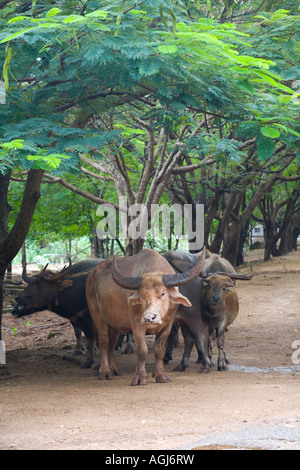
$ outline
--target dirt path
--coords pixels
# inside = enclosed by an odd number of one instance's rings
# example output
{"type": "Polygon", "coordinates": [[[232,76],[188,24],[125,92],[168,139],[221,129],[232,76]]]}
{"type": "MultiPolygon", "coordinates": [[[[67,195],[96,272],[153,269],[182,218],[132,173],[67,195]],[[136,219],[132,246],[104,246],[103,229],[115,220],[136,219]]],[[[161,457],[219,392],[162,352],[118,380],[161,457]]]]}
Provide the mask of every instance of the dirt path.
{"type": "MultiPolygon", "coordinates": [[[[299,400],[300,380],[300,361],[300,251],[265,263],[254,263],[253,268],[256,275],[251,282],[238,282],[237,286],[240,302],[240,314],[226,335],[226,350],[232,364],[229,372],[219,372],[214,369],[208,375],[199,374],[194,351],[189,369],[184,373],[172,372],[173,382],[169,384],[156,384],[151,377],[153,337],[149,338],[148,374],[150,383],[145,387],[131,387],[130,383],[135,367],[135,355],[125,356],[118,352],[117,360],[123,375],[111,381],[98,381],[96,371],[79,369],[78,364],[84,359],[70,357],[75,344],[72,327],[62,319],[48,312],[16,320],[9,314],[4,315],[3,330],[7,353],[7,364],[0,366],[0,449],[107,449],[112,450],[222,448],[255,448],[300,449],[300,404],[299,400]],[[297,349],[291,348],[295,341],[299,341],[297,349]]],[[[181,359],[182,347],[175,350],[172,362],[166,367],[170,371],[181,359]]]]}

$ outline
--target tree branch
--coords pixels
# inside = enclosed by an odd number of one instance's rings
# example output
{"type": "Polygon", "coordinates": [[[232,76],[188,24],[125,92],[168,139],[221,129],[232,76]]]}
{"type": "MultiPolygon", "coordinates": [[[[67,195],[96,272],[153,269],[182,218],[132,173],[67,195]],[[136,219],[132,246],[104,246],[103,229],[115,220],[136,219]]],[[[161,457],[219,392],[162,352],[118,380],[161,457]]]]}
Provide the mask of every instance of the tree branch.
{"type": "Polygon", "coordinates": [[[51,175],[47,174],[46,175],[47,179],[49,179],[44,182],[51,183],[56,183],[61,185],[75,193],[84,197],[100,205],[101,204],[109,204],[116,208],[118,211],[119,209],[119,205],[112,202],[96,196],[90,193],[79,188],[59,177],[55,177],[51,175]]]}

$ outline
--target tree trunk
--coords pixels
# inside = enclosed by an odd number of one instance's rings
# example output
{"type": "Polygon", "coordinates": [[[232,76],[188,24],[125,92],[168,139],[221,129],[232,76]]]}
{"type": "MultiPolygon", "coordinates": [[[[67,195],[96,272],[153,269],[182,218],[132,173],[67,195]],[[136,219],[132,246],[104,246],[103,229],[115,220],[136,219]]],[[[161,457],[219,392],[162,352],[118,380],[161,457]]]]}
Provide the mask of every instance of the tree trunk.
{"type": "Polygon", "coordinates": [[[4,280],[5,272],[7,268],[8,267],[0,263],[0,340],[2,340],[1,326],[2,318],[3,307],[4,287],[4,280]]]}
{"type": "Polygon", "coordinates": [[[265,219],[264,230],[264,238],[265,242],[264,257],[264,261],[268,261],[271,259],[271,255],[276,256],[278,256],[277,248],[278,236],[276,232],[276,224],[275,224],[270,220],[265,219]]]}
{"type": "Polygon", "coordinates": [[[141,238],[134,240],[128,237],[126,241],[125,256],[131,256],[138,253],[139,251],[143,249],[144,243],[145,240],[141,238]]]}
{"type": "Polygon", "coordinates": [[[240,241],[240,237],[242,226],[241,222],[237,221],[233,221],[227,228],[224,234],[223,257],[231,263],[234,268],[237,264],[237,260],[239,249],[240,241]]]}
{"type": "Polygon", "coordinates": [[[27,262],[26,251],[26,245],[24,240],[24,243],[22,245],[22,268],[26,267],[27,262]]]}
{"type": "Polygon", "coordinates": [[[298,248],[297,247],[297,241],[298,237],[300,234],[300,225],[299,225],[295,227],[293,231],[293,241],[292,239],[293,248],[296,252],[298,248]]]}
{"type": "Polygon", "coordinates": [[[8,230],[8,216],[10,208],[8,202],[8,190],[11,173],[4,175],[0,175],[0,292],[0,337],[1,335],[1,329],[3,306],[3,283],[5,272],[9,264],[18,253],[27,235],[38,200],[40,196],[40,188],[44,172],[43,170],[29,170],[26,182],[21,205],[15,224],[10,232],[8,230]]]}

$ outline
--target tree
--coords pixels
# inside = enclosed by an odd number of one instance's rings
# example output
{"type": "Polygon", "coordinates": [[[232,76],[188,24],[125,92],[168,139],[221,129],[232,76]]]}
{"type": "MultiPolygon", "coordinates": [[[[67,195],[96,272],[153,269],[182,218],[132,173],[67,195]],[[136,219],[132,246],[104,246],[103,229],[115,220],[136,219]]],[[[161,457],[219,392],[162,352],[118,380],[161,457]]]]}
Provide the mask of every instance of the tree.
{"type": "MultiPolygon", "coordinates": [[[[76,166],[80,158],[84,172],[96,170],[100,179],[112,178],[118,195],[126,195],[130,204],[144,202],[147,207],[158,202],[172,174],[183,174],[212,163],[222,154],[236,157],[239,148],[232,138],[223,138],[221,120],[226,123],[249,118],[249,113],[262,114],[252,106],[244,106],[245,94],[258,93],[262,102],[267,100],[262,85],[272,85],[278,94],[294,94],[289,88],[280,84],[279,77],[267,71],[272,61],[238,54],[237,47],[246,46],[244,35],[232,25],[222,25],[208,18],[191,17],[185,1],[175,10],[172,2],[141,2],[139,11],[135,5],[125,9],[125,2],[107,5],[103,2],[97,2],[98,10],[91,3],[71,11],[61,4],[45,13],[42,8],[35,8],[33,16],[25,15],[10,18],[8,31],[3,31],[2,42],[7,44],[7,55],[4,67],[10,66],[18,84],[18,94],[12,89],[16,97],[35,96],[30,102],[31,119],[17,122],[12,133],[6,125],[5,139],[22,137],[29,132],[33,142],[45,148],[52,146],[60,153],[69,151],[76,166]],[[206,132],[212,120],[220,130],[220,136],[206,132]],[[22,62],[30,65],[25,75],[18,72],[22,69],[22,62]],[[199,161],[199,153],[208,155],[199,161]],[[185,164],[192,155],[192,164],[185,164]]],[[[127,252],[132,254],[142,247],[142,239],[135,243],[128,239],[127,252]]],[[[52,179],[75,191],[79,190],[60,176],[51,175],[52,179]]],[[[79,191],[96,202],[103,202],[102,198],[79,191]]],[[[9,91],[8,77],[5,82],[9,91]]]]}
{"type": "MultiPolygon", "coordinates": [[[[229,145],[222,149],[230,157],[224,161],[219,157],[219,161],[210,168],[202,168],[199,178],[196,173],[182,180],[175,178],[171,190],[178,200],[194,203],[201,202],[205,204],[206,212],[205,243],[207,244],[212,222],[218,220],[217,232],[210,249],[218,253],[223,243],[223,253],[234,265],[238,260],[240,234],[254,209],[266,192],[270,193],[277,180],[292,181],[299,178],[299,157],[297,153],[299,138],[297,115],[298,103],[297,85],[291,80],[296,79],[297,54],[296,50],[297,26],[300,16],[290,14],[286,9],[261,15],[243,30],[248,32],[251,36],[248,40],[254,47],[248,51],[252,56],[275,60],[270,67],[270,74],[259,91],[248,78],[240,85],[245,89],[244,106],[240,106],[238,101],[233,102],[238,108],[228,116],[219,114],[219,119],[212,119],[206,129],[220,147],[226,138],[229,145]],[[273,80],[279,73],[286,79],[280,86],[281,93],[272,90],[273,80]],[[293,95],[286,93],[286,86],[293,86],[296,91],[293,95]],[[287,179],[285,169],[293,168],[287,179]],[[248,99],[252,94],[252,102],[248,99]]],[[[238,49],[246,51],[243,43],[238,49]]],[[[243,258],[239,256],[239,263],[243,258]]]]}
{"type": "Polygon", "coordinates": [[[279,256],[286,253],[294,248],[293,237],[294,229],[298,226],[300,218],[300,198],[299,183],[297,180],[293,183],[288,182],[289,178],[287,177],[283,186],[281,181],[280,187],[276,186],[272,193],[264,195],[259,204],[259,209],[263,217],[255,216],[255,220],[263,223],[264,227],[265,249],[264,260],[267,261],[273,256],[279,256]],[[277,244],[280,239],[280,245],[277,244]]]}
{"type": "MultiPolygon", "coordinates": [[[[7,201],[8,177],[28,179],[32,173],[46,171],[48,181],[56,182],[96,203],[110,202],[119,207],[115,197],[111,200],[78,186],[66,174],[78,171],[114,186],[117,195],[126,195],[130,204],[143,202],[147,207],[158,202],[173,175],[183,178],[192,172],[216,164],[220,172],[230,161],[240,160],[244,152],[256,138],[258,157],[263,159],[267,148],[267,159],[275,153],[279,133],[288,150],[291,135],[297,139],[298,135],[294,128],[294,105],[295,91],[281,81],[280,74],[270,71],[273,61],[257,53],[250,54],[249,37],[234,25],[199,16],[201,2],[178,2],[154,0],[131,4],[124,1],[56,2],[54,8],[52,2],[7,2],[0,16],[2,28],[0,35],[7,100],[5,110],[0,108],[0,130],[3,143],[19,142],[24,146],[1,158],[1,170],[5,180],[3,204],[7,201]],[[284,113],[278,113],[284,105],[284,113]]],[[[143,246],[143,240],[132,241],[129,237],[126,248],[128,255],[138,251],[143,246]]]]}
{"type": "MultiPolygon", "coordinates": [[[[37,170],[33,169],[29,170],[23,195],[21,207],[16,221],[11,231],[8,233],[8,224],[9,204],[7,198],[10,176],[10,171],[3,175],[0,173],[0,198],[1,202],[0,207],[0,327],[1,325],[3,303],[3,283],[6,270],[9,264],[16,255],[20,249],[28,232],[35,208],[40,195],[40,187],[43,175],[43,170],[37,170]]],[[[1,337],[1,327],[0,329],[0,339],[1,337]]]]}

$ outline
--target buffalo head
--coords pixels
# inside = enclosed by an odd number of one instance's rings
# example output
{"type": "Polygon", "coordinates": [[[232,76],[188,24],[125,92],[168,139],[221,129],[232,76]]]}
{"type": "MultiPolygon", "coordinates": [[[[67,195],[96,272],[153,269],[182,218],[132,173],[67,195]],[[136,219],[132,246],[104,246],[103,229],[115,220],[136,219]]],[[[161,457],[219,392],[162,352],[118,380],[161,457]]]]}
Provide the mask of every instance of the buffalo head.
{"type": "Polygon", "coordinates": [[[181,304],[190,308],[191,302],[179,292],[178,287],[191,281],[197,277],[202,271],[205,260],[205,249],[203,253],[197,264],[191,269],[185,273],[169,274],[164,274],[160,272],[147,272],[137,277],[124,275],[118,269],[116,257],[114,257],[112,268],[112,276],[115,282],[123,288],[137,291],[128,298],[129,303],[134,306],[139,305],[142,311],[141,323],[150,324],[162,324],[164,315],[169,311],[171,304],[181,304]]]}
{"type": "Polygon", "coordinates": [[[21,317],[38,311],[42,311],[50,308],[51,303],[55,301],[57,293],[57,283],[63,280],[64,277],[69,273],[70,267],[68,268],[64,267],[60,272],[56,274],[46,269],[48,265],[46,265],[40,273],[35,276],[30,277],[26,272],[26,265],[23,270],[22,279],[29,285],[19,295],[15,297],[16,305],[12,311],[13,316],[21,317]]]}
{"type": "Polygon", "coordinates": [[[224,298],[229,291],[234,285],[233,281],[226,275],[221,275],[213,274],[203,279],[205,287],[205,291],[206,297],[205,295],[206,304],[209,308],[210,312],[211,311],[219,310],[220,306],[224,303],[224,298]]]}

